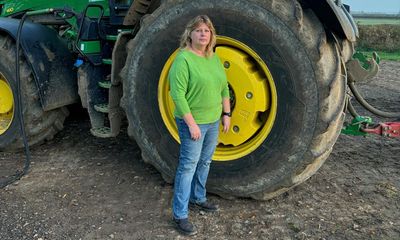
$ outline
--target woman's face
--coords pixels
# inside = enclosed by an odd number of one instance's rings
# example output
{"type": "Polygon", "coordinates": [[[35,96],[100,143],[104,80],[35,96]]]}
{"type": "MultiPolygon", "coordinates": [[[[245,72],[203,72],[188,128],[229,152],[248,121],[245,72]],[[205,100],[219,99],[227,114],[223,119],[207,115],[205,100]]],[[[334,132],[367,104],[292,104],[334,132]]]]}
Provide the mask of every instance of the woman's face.
{"type": "Polygon", "coordinates": [[[205,47],[209,44],[211,37],[211,31],[208,26],[204,23],[201,23],[199,26],[192,31],[190,36],[192,40],[192,45],[197,47],[201,47],[201,48],[205,47]]]}

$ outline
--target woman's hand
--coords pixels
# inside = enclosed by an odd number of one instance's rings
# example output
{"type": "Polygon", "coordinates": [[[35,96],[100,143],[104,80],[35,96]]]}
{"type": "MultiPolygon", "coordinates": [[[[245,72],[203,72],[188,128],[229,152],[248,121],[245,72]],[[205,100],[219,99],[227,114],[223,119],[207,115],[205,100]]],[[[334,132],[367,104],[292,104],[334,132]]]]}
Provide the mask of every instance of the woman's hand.
{"type": "Polygon", "coordinates": [[[231,119],[229,116],[224,115],[222,119],[223,131],[225,133],[227,133],[230,127],[230,123],[231,119]]]}
{"type": "Polygon", "coordinates": [[[191,139],[195,141],[200,139],[201,137],[201,131],[198,125],[195,121],[191,113],[188,113],[184,115],[183,118],[189,129],[189,131],[191,135],[191,139]]]}
{"type": "Polygon", "coordinates": [[[200,139],[201,137],[201,132],[199,126],[195,123],[193,124],[188,126],[189,128],[189,129],[191,136],[192,140],[194,140],[195,141],[200,139]]]}

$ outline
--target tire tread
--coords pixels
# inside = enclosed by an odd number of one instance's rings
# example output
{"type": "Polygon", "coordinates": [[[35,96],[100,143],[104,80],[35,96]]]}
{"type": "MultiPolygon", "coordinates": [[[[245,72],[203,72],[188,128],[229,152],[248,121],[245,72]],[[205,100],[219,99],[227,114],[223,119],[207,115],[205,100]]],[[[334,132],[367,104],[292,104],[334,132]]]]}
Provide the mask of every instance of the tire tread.
{"type": "MultiPolygon", "coordinates": [[[[43,111],[43,110],[39,101],[38,91],[34,80],[32,82],[33,76],[32,71],[23,55],[21,55],[20,60],[21,93],[25,127],[26,134],[28,138],[28,142],[30,146],[38,144],[48,139],[53,138],[56,133],[61,130],[65,119],[68,114],[68,110],[64,107],[49,111],[43,111]]],[[[15,59],[16,49],[14,40],[9,36],[4,34],[0,34],[0,55],[2,56],[2,60],[10,65],[15,63],[15,59]]],[[[11,141],[4,142],[0,140],[0,151],[14,151],[23,148],[23,142],[21,136],[17,136],[13,135],[11,141]]],[[[15,134],[19,134],[18,130],[15,134]]]]}

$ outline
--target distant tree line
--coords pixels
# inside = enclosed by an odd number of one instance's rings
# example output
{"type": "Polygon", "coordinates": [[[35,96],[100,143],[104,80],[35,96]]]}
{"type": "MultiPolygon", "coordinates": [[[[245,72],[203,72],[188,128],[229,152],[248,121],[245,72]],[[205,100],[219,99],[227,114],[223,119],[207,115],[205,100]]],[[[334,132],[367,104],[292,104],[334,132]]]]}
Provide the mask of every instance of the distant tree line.
{"type": "Polygon", "coordinates": [[[378,13],[373,13],[357,12],[353,12],[351,13],[354,18],[376,18],[393,19],[399,19],[400,21],[400,12],[396,14],[392,14],[378,13]]]}

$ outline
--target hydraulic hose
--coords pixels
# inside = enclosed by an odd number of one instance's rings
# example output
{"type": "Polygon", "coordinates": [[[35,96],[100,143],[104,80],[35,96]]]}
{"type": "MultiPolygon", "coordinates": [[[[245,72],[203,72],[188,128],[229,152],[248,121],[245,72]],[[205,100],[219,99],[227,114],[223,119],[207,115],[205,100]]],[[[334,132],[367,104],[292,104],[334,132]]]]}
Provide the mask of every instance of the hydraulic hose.
{"type": "Polygon", "coordinates": [[[27,141],[26,132],[25,132],[23,115],[21,102],[22,102],[21,94],[20,74],[19,53],[20,43],[20,39],[23,25],[26,18],[28,14],[24,14],[19,24],[16,40],[16,70],[15,74],[16,78],[16,89],[17,99],[16,103],[18,111],[17,112],[20,122],[20,129],[24,145],[25,156],[26,156],[23,171],[18,171],[13,175],[9,177],[4,180],[0,181],[0,188],[3,188],[8,185],[18,180],[29,171],[31,155],[30,154],[29,145],[27,141]]]}
{"type": "MultiPolygon", "coordinates": [[[[354,96],[359,103],[366,109],[372,113],[379,116],[387,118],[400,118],[400,112],[388,112],[377,109],[369,104],[361,95],[357,89],[354,83],[355,82],[348,82],[348,84],[354,96]]],[[[352,105],[350,104],[347,106],[349,107],[352,105]]]]}
{"type": "Polygon", "coordinates": [[[351,115],[354,117],[360,116],[356,111],[354,107],[351,102],[351,98],[349,96],[347,99],[347,108],[351,115]]]}
{"type": "Polygon", "coordinates": [[[20,179],[24,175],[28,173],[30,166],[30,162],[31,156],[24,126],[24,122],[22,108],[21,87],[19,57],[20,59],[20,42],[22,31],[23,25],[27,17],[33,15],[38,15],[50,13],[54,13],[61,12],[71,14],[63,18],[67,18],[76,17],[77,14],[73,11],[66,8],[62,9],[57,9],[49,8],[47,9],[38,10],[34,11],[26,12],[21,19],[18,28],[16,38],[16,70],[15,74],[16,78],[16,92],[17,98],[16,105],[18,110],[17,113],[20,120],[20,129],[24,145],[24,150],[26,158],[25,159],[24,167],[22,171],[17,171],[13,176],[9,177],[4,180],[0,180],[0,188],[3,188],[8,185],[20,179]]]}

